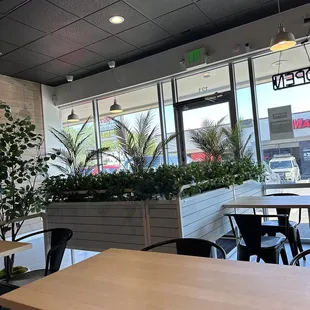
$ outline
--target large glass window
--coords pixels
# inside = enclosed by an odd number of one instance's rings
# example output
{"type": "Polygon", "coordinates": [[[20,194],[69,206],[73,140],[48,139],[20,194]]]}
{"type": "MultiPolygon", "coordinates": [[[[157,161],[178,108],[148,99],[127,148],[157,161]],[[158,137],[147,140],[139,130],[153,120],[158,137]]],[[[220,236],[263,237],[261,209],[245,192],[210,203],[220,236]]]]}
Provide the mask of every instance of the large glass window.
{"type": "MultiPolygon", "coordinates": [[[[308,73],[304,78],[300,75],[303,73],[296,73],[299,69],[310,68],[310,61],[303,45],[280,53],[274,53],[254,59],[258,107],[263,155],[264,160],[268,170],[268,175],[273,178],[275,183],[285,184],[286,188],[284,189],[267,190],[267,194],[278,192],[288,192],[300,195],[310,195],[310,188],[296,188],[296,184],[305,183],[309,183],[310,179],[310,110],[309,106],[310,80],[310,70],[303,71],[308,73]],[[294,82],[297,84],[304,84],[294,87],[290,86],[294,82]],[[288,184],[292,184],[292,188],[287,188],[288,184]],[[280,73],[292,72],[284,75],[280,73]],[[273,79],[274,74],[279,76],[273,79]],[[276,85],[272,84],[274,79],[276,85]]],[[[301,224],[299,229],[303,238],[310,238],[309,229],[309,219],[306,210],[302,210],[301,224]]],[[[298,210],[294,209],[291,215],[293,220],[298,222],[299,218],[298,210]]],[[[306,46],[310,54],[310,45],[306,46]]]]}
{"type": "Polygon", "coordinates": [[[202,97],[206,95],[210,95],[218,92],[218,93],[226,91],[230,89],[230,85],[229,72],[228,65],[222,67],[211,70],[207,70],[203,72],[184,77],[177,80],[178,90],[178,101],[185,101],[191,99],[202,97]]]}
{"type": "MultiPolygon", "coordinates": [[[[100,126],[101,146],[104,147],[109,147],[110,156],[103,156],[103,171],[112,172],[129,167],[128,158],[125,157],[123,152],[120,151],[120,143],[116,133],[116,128],[114,119],[127,126],[129,130],[134,131],[140,126],[148,136],[150,134],[153,128],[155,128],[155,135],[153,141],[154,146],[145,151],[147,156],[151,158],[156,146],[161,140],[160,122],[159,115],[157,89],[156,85],[122,94],[116,96],[118,104],[122,106],[123,112],[118,114],[110,114],[110,106],[113,104],[114,98],[112,97],[105,98],[98,100],[100,126]],[[146,117],[147,113],[151,114],[148,122],[144,124],[141,124],[142,117],[146,117]]],[[[163,163],[163,156],[160,155],[153,168],[163,163]]],[[[141,144],[141,153],[143,147],[141,144]]]]}
{"type": "MultiPolygon", "coordinates": [[[[82,142],[79,148],[78,157],[77,155],[76,161],[77,165],[80,165],[83,172],[90,173],[97,169],[97,160],[95,159],[89,160],[87,159],[91,152],[96,149],[95,136],[94,130],[93,115],[92,102],[88,101],[88,102],[83,103],[65,108],[61,109],[62,125],[64,132],[70,135],[73,139],[75,146],[82,142]],[[75,122],[68,122],[67,118],[71,113],[73,108],[75,114],[79,117],[79,121],[75,122]],[[87,120],[88,120],[82,132],[81,131],[82,127],[87,120]]],[[[59,144],[60,149],[66,149],[63,144],[59,144]]],[[[71,147],[69,142],[68,148],[71,147]]]]}

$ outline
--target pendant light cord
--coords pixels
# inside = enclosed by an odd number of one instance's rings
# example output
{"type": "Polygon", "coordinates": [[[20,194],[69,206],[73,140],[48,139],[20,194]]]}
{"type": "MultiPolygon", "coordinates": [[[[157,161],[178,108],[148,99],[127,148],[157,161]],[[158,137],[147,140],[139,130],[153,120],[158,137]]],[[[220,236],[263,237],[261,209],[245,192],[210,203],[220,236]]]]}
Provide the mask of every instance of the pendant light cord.
{"type": "Polygon", "coordinates": [[[113,86],[113,91],[114,101],[116,98],[116,90],[115,81],[115,77],[114,68],[112,68],[112,74],[113,84],[114,88],[113,86]]]}
{"type": "Polygon", "coordinates": [[[282,58],[282,51],[280,51],[279,56],[279,60],[278,71],[278,75],[280,72],[280,70],[282,58]]]}
{"type": "Polygon", "coordinates": [[[280,22],[282,25],[283,19],[282,12],[281,11],[280,0],[277,1],[278,7],[278,11],[280,18],[280,22]]]}

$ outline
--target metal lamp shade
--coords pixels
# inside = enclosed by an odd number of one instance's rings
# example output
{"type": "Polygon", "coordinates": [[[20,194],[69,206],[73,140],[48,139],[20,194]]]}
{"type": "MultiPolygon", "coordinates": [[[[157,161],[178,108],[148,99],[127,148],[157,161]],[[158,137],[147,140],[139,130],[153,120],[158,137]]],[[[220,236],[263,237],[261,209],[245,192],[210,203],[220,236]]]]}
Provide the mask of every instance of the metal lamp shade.
{"type": "Polygon", "coordinates": [[[79,118],[77,114],[75,114],[73,108],[70,115],[68,115],[67,121],[70,122],[78,122],[79,120],[79,118]]]}
{"type": "Polygon", "coordinates": [[[114,103],[110,108],[110,112],[114,114],[123,112],[121,105],[118,104],[116,100],[115,98],[114,103]]]}
{"type": "Polygon", "coordinates": [[[280,24],[278,34],[274,37],[271,39],[270,50],[274,52],[283,51],[293,47],[296,45],[296,40],[294,34],[290,32],[286,32],[285,29],[282,24],[280,24]]]}

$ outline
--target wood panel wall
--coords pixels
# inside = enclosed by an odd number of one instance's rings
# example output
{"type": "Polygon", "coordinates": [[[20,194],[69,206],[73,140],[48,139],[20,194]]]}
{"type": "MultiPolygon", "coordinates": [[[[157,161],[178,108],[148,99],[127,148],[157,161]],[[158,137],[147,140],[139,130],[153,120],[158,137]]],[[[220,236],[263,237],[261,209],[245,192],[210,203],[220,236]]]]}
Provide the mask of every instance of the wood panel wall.
{"type": "MultiPolygon", "coordinates": [[[[37,83],[18,79],[2,75],[0,75],[0,100],[8,104],[11,108],[13,115],[20,118],[30,116],[33,122],[36,126],[37,133],[44,135],[43,112],[41,90],[41,85],[37,83]]],[[[42,229],[42,222],[40,218],[27,221],[21,231],[23,234],[38,229],[42,229]]],[[[29,158],[36,155],[37,151],[33,149],[28,149],[25,154],[26,158],[29,158]]],[[[0,110],[0,123],[5,120],[2,112],[0,110]]],[[[41,152],[45,154],[45,146],[43,143],[41,152]]]]}

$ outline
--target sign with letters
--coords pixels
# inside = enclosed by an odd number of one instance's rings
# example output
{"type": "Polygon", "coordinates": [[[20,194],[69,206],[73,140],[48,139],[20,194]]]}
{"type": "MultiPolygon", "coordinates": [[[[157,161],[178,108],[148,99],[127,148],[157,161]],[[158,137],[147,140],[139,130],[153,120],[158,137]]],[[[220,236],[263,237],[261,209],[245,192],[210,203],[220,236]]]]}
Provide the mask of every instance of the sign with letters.
{"type": "Polygon", "coordinates": [[[281,106],[283,107],[272,108],[268,109],[268,116],[269,122],[270,136],[271,140],[275,140],[293,138],[293,136],[294,138],[292,117],[291,106],[281,106]]]}
{"type": "Polygon", "coordinates": [[[191,68],[200,65],[205,64],[206,58],[206,50],[203,46],[202,48],[197,49],[189,52],[185,54],[185,67],[187,68],[191,68]]]}
{"type": "Polygon", "coordinates": [[[276,90],[280,90],[307,84],[310,84],[310,67],[302,69],[301,69],[278,74],[272,76],[273,89],[276,90]]]}

